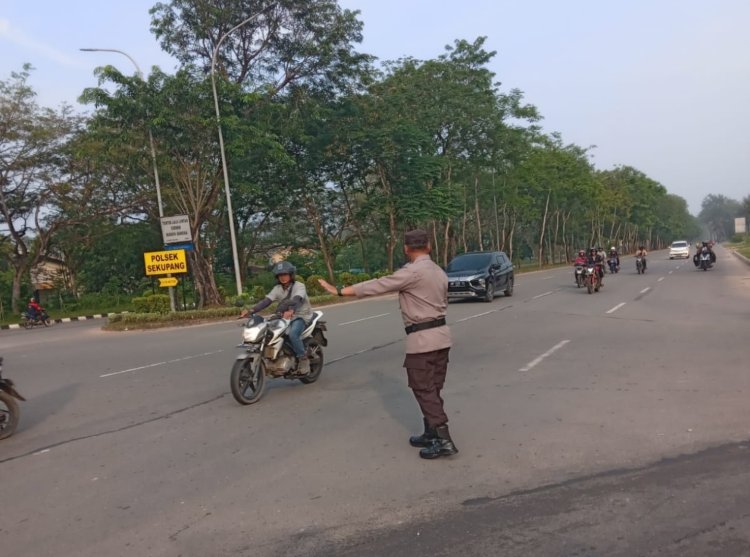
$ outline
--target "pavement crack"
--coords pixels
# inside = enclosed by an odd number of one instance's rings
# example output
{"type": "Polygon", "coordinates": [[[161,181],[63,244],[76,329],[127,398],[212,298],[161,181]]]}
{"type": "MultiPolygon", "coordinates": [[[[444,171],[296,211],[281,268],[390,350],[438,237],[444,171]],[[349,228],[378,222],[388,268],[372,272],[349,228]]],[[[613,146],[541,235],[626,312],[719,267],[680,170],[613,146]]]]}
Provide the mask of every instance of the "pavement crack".
{"type": "Polygon", "coordinates": [[[226,396],[229,393],[224,393],[213,398],[178,409],[159,416],[121,427],[81,436],[61,441],[0,460],[0,464],[2,464],[30,456],[45,451],[79,441],[86,440],[117,433],[145,425],[154,422],[170,418],[174,416],[204,405],[214,402],[226,396]]]}

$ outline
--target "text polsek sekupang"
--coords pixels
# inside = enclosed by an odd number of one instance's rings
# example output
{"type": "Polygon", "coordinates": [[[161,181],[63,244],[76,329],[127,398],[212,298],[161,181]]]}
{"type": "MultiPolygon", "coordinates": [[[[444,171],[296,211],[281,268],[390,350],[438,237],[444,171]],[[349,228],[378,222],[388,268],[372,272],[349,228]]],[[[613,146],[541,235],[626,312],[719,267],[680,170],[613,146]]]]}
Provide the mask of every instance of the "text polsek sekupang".
{"type": "Polygon", "coordinates": [[[178,273],[183,273],[187,272],[186,262],[176,253],[168,253],[164,254],[154,254],[149,256],[150,262],[146,264],[146,270],[147,274],[161,273],[165,272],[178,273]]]}

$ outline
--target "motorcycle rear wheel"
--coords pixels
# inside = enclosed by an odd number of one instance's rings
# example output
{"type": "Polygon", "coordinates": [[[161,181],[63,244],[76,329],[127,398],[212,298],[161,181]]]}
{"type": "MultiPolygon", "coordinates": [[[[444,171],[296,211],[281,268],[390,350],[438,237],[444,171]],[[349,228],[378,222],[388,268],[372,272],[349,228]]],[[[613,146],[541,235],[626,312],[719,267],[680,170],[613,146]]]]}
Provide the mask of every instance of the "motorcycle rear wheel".
{"type": "Polygon", "coordinates": [[[265,388],[265,371],[261,362],[259,365],[257,371],[253,373],[252,365],[253,361],[250,357],[242,360],[236,360],[233,366],[230,377],[230,384],[232,395],[238,403],[245,405],[253,404],[259,401],[263,395],[265,388]]]}
{"type": "Polygon", "coordinates": [[[0,391],[0,439],[4,439],[11,436],[15,432],[19,419],[19,408],[15,399],[6,393],[0,391]]]}
{"type": "Polygon", "coordinates": [[[310,358],[310,372],[306,375],[298,379],[304,384],[311,384],[317,381],[321,373],[324,366],[324,356],[322,347],[315,342],[309,344],[310,358]]]}
{"type": "Polygon", "coordinates": [[[587,278],[585,281],[588,293],[588,294],[592,294],[593,292],[593,286],[591,278],[587,278]]]}

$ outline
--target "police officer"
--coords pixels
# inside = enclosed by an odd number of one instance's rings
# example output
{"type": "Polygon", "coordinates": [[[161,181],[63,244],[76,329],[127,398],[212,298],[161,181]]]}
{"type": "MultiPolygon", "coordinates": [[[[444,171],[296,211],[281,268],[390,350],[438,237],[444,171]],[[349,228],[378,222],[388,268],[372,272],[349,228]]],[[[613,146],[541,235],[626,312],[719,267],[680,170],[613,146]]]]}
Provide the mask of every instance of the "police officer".
{"type": "Polygon", "coordinates": [[[421,448],[420,457],[427,459],[455,455],[458,451],[450,436],[441,393],[446,377],[449,351],[452,343],[450,331],[445,321],[448,281],[445,272],[430,259],[431,247],[428,234],[423,230],[411,230],[404,235],[404,252],[410,262],[391,275],[346,287],[334,286],[321,279],[319,284],[330,293],[342,296],[356,296],[360,298],[398,291],[400,307],[407,335],[404,366],[407,370],[408,382],[423,414],[424,433],[409,438],[410,445],[421,448]]]}

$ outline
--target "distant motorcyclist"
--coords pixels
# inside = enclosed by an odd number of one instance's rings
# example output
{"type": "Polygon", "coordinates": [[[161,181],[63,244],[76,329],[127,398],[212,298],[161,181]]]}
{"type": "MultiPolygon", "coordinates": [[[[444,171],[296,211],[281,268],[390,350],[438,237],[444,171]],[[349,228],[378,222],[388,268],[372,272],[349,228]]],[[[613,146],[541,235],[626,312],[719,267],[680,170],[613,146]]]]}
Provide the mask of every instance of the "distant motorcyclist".
{"type": "Polygon", "coordinates": [[[30,320],[34,321],[41,320],[43,315],[44,311],[43,307],[39,305],[35,298],[31,297],[27,306],[27,314],[30,320]]]}
{"type": "Polygon", "coordinates": [[[245,317],[251,313],[256,313],[266,308],[275,301],[279,302],[276,313],[285,319],[291,320],[287,334],[294,353],[298,360],[297,374],[304,375],[310,372],[309,358],[301,338],[302,333],[309,323],[313,316],[312,308],[303,282],[295,281],[296,267],[285,260],[274,265],[273,271],[278,283],[264,298],[249,310],[243,310],[240,316],[245,317]]]}
{"type": "MultiPolygon", "coordinates": [[[[579,266],[583,266],[587,264],[587,260],[586,253],[584,249],[580,249],[574,262],[575,267],[579,266]]],[[[574,282],[578,283],[577,275],[574,269],[574,282]]]]}
{"type": "Polygon", "coordinates": [[[587,264],[594,266],[598,275],[600,279],[600,283],[603,283],[604,271],[604,260],[595,247],[591,247],[588,256],[587,260],[587,264]]]}
{"type": "Polygon", "coordinates": [[[613,245],[611,248],[610,246],[609,256],[609,260],[613,260],[614,258],[615,264],[615,265],[618,269],[620,266],[620,260],[619,255],[616,248],[613,245]]]}
{"type": "Polygon", "coordinates": [[[712,249],[712,246],[710,242],[703,242],[698,244],[697,248],[696,253],[693,257],[694,264],[697,268],[700,262],[700,258],[701,254],[705,253],[709,253],[711,263],[714,264],[716,261],[716,256],[712,249]]]}
{"type": "Polygon", "coordinates": [[[643,245],[640,245],[638,249],[635,254],[635,258],[640,257],[642,258],[642,266],[644,273],[647,267],[647,251],[643,245]]]}

